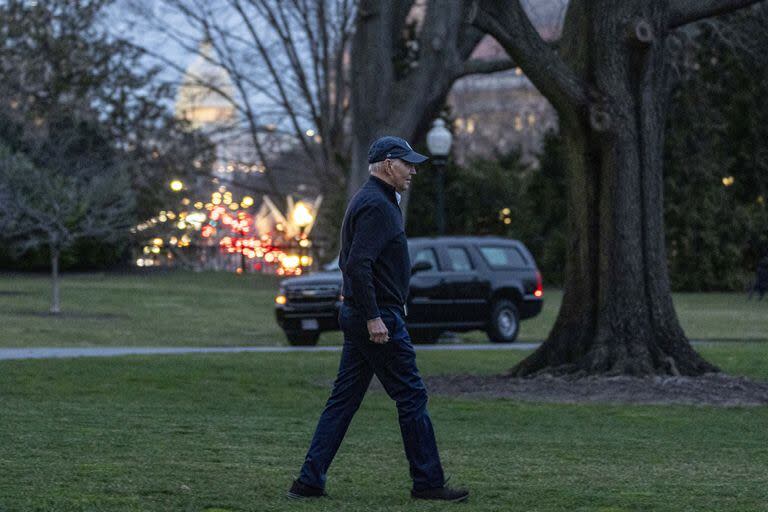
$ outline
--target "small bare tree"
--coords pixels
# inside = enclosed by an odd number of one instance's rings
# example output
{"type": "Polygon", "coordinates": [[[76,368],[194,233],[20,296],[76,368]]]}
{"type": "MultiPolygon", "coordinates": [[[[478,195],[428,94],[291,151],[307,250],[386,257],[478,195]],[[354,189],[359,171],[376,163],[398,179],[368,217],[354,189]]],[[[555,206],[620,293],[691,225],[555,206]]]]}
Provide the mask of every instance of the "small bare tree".
{"type": "Polygon", "coordinates": [[[59,261],[61,253],[80,239],[91,238],[103,241],[114,241],[124,238],[133,221],[132,215],[134,204],[129,175],[121,170],[119,165],[82,158],[71,167],[40,167],[21,154],[14,153],[0,144],[0,231],[19,254],[40,247],[46,247],[50,254],[52,285],[51,313],[57,314],[61,312],[59,286],[59,261]]]}

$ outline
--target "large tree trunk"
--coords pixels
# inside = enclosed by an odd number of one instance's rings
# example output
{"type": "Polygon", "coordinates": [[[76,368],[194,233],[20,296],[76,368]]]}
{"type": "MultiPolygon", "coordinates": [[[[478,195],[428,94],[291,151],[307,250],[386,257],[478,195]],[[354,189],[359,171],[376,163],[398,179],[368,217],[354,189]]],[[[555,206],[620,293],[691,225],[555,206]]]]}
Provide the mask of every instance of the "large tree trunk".
{"type": "Polygon", "coordinates": [[[443,33],[422,34],[422,39],[431,40],[436,44],[421,49],[421,57],[405,77],[398,77],[394,55],[411,3],[407,1],[383,2],[376,0],[365,0],[360,3],[360,11],[352,44],[351,80],[352,136],[352,159],[347,191],[348,197],[352,196],[367,178],[367,151],[372,141],[383,135],[393,135],[413,140],[423,134],[428,123],[438,112],[453,82],[457,66],[462,63],[453,52],[465,8],[462,2],[455,2],[448,8],[437,10],[434,1],[429,3],[426,23],[422,31],[439,33],[441,26],[449,25],[449,29],[443,33]]]}
{"type": "Polygon", "coordinates": [[[566,145],[569,174],[569,240],[564,298],[557,320],[545,344],[510,371],[515,376],[548,373],[564,374],[695,375],[718,370],[695,353],[679,324],[671,297],[664,240],[662,155],[668,88],[664,38],[668,24],[666,2],[598,0],[572,0],[566,19],[561,48],[564,61],[596,92],[593,107],[563,113],[561,127],[566,145]]]}
{"type": "Polygon", "coordinates": [[[58,314],[61,312],[60,303],[60,293],[59,270],[60,249],[52,247],[50,251],[51,265],[52,293],[52,300],[50,310],[50,314],[58,314]]]}
{"type": "MultiPolygon", "coordinates": [[[[453,83],[460,77],[474,73],[490,73],[510,68],[513,64],[509,60],[482,62],[469,59],[471,53],[484,34],[467,23],[470,2],[466,0],[459,1],[431,0],[416,5],[422,12],[421,27],[417,34],[418,56],[411,62],[397,62],[397,46],[405,27],[406,19],[414,4],[414,0],[360,0],[351,54],[352,155],[347,194],[350,198],[367,178],[367,150],[372,141],[381,135],[396,135],[415,143],[423,136],[442,107],[453,83]]],[[[409,196],[406,192],[400,207],[406,212],[409,196]]],[[[423,166],[422,171],[431,172],[430,166],[423,166]]]]}

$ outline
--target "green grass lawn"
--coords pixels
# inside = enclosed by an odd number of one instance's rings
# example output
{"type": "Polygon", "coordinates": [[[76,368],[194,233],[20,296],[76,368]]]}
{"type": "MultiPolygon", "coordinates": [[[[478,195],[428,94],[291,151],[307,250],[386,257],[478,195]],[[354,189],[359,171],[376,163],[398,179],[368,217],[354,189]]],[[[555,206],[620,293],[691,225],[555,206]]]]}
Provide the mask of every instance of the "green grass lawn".
{"type": "MultiPolygon", "coordinates": [[[[393,404],[381,391],[370,392],[357,415],[329,475],[330,499],[317,503],[293,503],[283,497],[302,460],[337,365],[338,353],[204,355],[0,362],[0,509],[4,512],[57,511],[321,511],[415,510],[510,511],[768,511],[768,407],[718,409],[709,407],[529,404],[506,399],[462,399],[433,395],[430,405],[444,464],[454,484],[468,486],[473,492],[469,503],[450,506],[410,502],[409,481],[393,404]]],[[[466,372],[496,374],[525,355],[507,352],[431,352],[418,355],[423,374],[466,372]]],[[[731,372],[768,380],[768,345],[735,343],[703,348],[704,355],[731,372]]]]}
{"type": "Polygon", "coordinates": [[[284,344],[284,335],[275,322],[272,306],[278,278],[261,275],[238,276],[228,273],[172,272],[142,275],[89,274],[64,276],[62,283],[62,316],[56,317],[47,314],[50,302],[50,281],[45,275],[0,275],[0,346],[121,346],[178,345],[204,346],[247,345],[271,345],[284,344]]]}
{"type": "MultiPolygon", "coordinates": [[[[62,286],[63,316],[57,317],[48,316],[50,283],[45,275],[0,274],[0,347],[43,346],[119,346],[178,345],[202,346],[251,345],[282,345],[287,342],[274,320],[273,301],[279,279],[261,275],[236,276],[226,273],[174,272],[144,275],[85,274],[64,276],[62,286]]],[[[675,301],[683,325],[691,339],[716,340],[768,340],[768,302],[747,302],[744,294],[714,294],[676,294],[675,301]]],[[[523,323],[520,336],[521,341],[540,341],[545,338],[555,319],[562,294],[556,290],[545,290],[545,308],[539,316],[523,323]]],[[[321,344],[338,344],[341,339],[340,333],[325,333],[321,338],[321,344]]],[[[488,341],[483,333],[475,332],[461,336],[467,341],[488,341]]]]}

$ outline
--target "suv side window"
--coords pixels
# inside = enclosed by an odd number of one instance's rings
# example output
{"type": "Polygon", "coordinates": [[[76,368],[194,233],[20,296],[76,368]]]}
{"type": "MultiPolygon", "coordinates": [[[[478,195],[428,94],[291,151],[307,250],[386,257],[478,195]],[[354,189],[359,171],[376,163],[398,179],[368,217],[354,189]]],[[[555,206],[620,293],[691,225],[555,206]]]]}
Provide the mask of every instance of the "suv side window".
{"type": "Polygon", "coordinates": [[[429,262],[432,266],[433,270],[437,271],[439,268],[438,261],[434,249],[430,248],[422,248],[417,251],[412,264],[413,265],[423,261],[429,262]]]}
{"type": "Polygon", "coordinates": [[[449,270],[461,272],[462,271],[469,271],[474,268],[468,253],[464,247],[448,247],[447,252],[450,266],[449,270]]]}
{"type": "Polygon", "coordinates": [[[480,246],[479,249],[482,255],[490,267],[494,268],[517,267],[527,267],[527,261],[517,248],[509,246],[480,246]]]}

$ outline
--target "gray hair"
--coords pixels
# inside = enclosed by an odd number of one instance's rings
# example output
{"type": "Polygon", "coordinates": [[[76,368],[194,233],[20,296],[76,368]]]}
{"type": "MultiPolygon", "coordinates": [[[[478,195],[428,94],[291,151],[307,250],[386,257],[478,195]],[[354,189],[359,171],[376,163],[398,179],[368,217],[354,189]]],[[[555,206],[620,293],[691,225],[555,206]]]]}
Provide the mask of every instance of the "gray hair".
{"type": "Polygon", "coordinates": [[[376,162],[369,164],[369,172],[372,174],[384,173],[383,172],[386,165],[386,160],[382,161],[376,162]]]}

